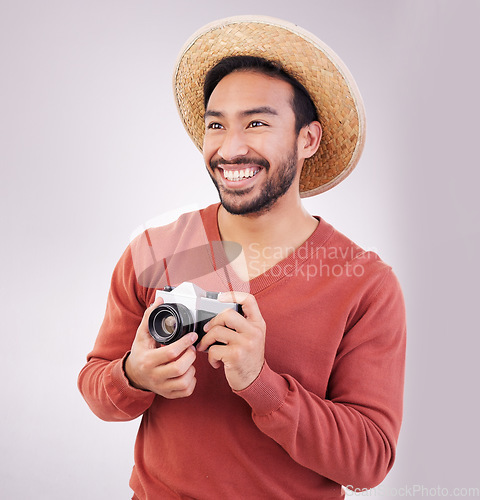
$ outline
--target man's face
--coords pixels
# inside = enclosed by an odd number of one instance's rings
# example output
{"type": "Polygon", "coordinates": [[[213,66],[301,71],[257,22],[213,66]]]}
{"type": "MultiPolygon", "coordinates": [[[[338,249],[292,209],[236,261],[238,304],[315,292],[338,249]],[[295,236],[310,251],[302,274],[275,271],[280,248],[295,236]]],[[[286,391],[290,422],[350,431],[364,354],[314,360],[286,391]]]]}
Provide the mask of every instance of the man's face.
{"type": "Polygon", "coordinates": [[[205,124],[206,128],[203,153],[207,169],[219,193],[222,204],[227,211],[234,214],[249,214],[266,212],[288,191],[299,172],[297,149],[297,141],[298,135],[295,131],[295,116],[291,105],[293,90],[287,82],[252,71],[238,71],[230,74],[223,78],[212,92],[205,115],[205,124]]]}

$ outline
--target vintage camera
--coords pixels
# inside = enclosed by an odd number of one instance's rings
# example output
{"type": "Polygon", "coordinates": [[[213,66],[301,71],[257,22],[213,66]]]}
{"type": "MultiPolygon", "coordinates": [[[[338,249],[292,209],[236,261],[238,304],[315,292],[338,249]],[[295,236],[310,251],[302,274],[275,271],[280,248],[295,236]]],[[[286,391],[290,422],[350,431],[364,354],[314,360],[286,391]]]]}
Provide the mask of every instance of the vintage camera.
{"type": "Polygon", "coordinates": [[[164,303],[153,310],[149,317],[148,325],[150,334],[157,342],[166,345],[174,342],[190,332],[195,331],[198,335],[197,344],[205,334],[203,326],[211,319],[221,312],[227,309],[233,309],[238,312],[242,313],[240,304],[220,302],[217,300],[219,293],[215,292],[205,291],[193,283],[185,282],[175,288],[167,287],[156,292],[156,298],[163,297],[164,303]]]}

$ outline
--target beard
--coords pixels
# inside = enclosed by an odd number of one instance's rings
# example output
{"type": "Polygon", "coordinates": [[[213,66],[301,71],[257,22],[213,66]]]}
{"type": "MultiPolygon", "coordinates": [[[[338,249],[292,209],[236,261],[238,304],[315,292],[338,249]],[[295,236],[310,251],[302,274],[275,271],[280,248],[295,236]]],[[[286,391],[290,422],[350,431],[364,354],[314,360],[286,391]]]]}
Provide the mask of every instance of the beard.
{"type": "Polygon", "coordinates": [[[247,199],[247,195],[253,190],[255,186],[250,187],[242,190],[231,190],[219,185],[213,174],[219,162],[226,165],[256,164],[262,166],[268,174],[270,169],[270,165],[268,161],[262,158],[242,158],[233,162],[214,160],[210,162],[211,171],[207,169],[210,176],[218,192],[222,206],[231,214],[236,215],[260,215],[269,211],[274,205],[290,188],[295,178],[297,171],[297,163],[298,157],[295,147],[291,153],[279,166],[276,172],[272,177],[267,179],[261,188],[261,192],[252,199],[247,199]]]}

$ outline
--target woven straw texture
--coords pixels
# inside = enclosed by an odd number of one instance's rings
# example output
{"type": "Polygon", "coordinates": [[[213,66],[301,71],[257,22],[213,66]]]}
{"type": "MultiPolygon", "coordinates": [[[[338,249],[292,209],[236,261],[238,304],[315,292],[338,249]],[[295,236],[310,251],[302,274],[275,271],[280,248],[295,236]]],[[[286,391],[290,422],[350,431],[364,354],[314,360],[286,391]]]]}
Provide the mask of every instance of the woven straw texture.
{"type": "Polygon", "coordinates": [[[198,149],[202,151],[204,127],[203,82],[207,71],[224,57],[236,55],[254,55],[278,62],[308,90],[316,106],[323,131],[320,147],[315,155],[305,161],[300,180],[300,193],[302,197],[308,197],[330,189],[346,177],[355,166],[362,151],[365,137],[365,117],[362,99],[355,83],[347,68],[332,50],[312,34],[290,23],[273,18],[254,16],[238,16],[217,21],[206,26],[193,35],[183,48],[177,62],[173,81],[176,104],[185,127],[198,149]]]}

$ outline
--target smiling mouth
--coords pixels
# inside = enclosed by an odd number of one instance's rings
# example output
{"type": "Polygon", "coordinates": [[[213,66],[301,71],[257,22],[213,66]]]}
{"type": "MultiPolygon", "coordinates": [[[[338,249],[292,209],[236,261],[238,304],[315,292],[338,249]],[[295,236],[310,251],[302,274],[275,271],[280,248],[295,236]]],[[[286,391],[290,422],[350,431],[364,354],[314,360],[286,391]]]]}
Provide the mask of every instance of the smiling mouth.
{"type": "Polygon", "coordinates": [[[249,168],[234,170],[227,170],[220,167],[223,173],[223,177],[227,180],[232,182],[239,181],[249,178],[253,177],[261,170],[258,168],[249,168]]]}

